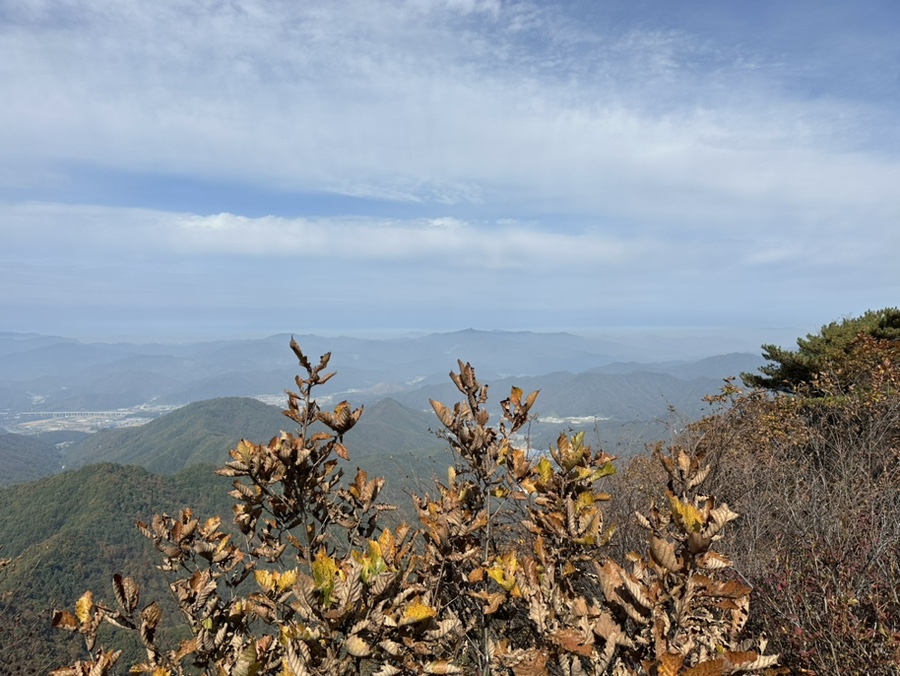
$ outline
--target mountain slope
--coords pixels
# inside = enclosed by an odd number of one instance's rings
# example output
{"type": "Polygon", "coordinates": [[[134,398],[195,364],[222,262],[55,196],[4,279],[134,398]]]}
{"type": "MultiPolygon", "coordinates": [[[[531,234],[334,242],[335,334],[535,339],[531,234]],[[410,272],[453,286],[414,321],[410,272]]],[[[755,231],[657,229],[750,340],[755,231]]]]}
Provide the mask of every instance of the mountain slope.
{"type": "Polygon", "coordinates": [[[53,445],[35,437],[16,434],[0,434],[0,486],[8,485],[30,481],[59,472],[62,468],[62,453],[53,445]]]}
{"type": "MultiPolygon", "coordinates": [[[[561,417],[584,416],[621,420],[648,420],[665,417],[671,406],[689,416],[700,412],[704,395],[716,392],[722,383],[713,379],[701,378],[685,381],[668,374],[639,371],[623,374],[558,372],[539,376],[524,376],[484,381],[489,384],[493,408],[499,408],[499,402],[508,395],[512,386],[517,386],[526,391],[541,390],[534,409],[541,416],[561,417]]],[[[455,386],[449,383],[423,387],[413,391],[396,395],[396,399],[404,405],[415,410],[428,410],[428,399],[435,399],[449,406],[461,397],[455,386]]]]}
{"type": "MultiPolygon", "coordinates": [[[[112,600],[111,577],[115,572],[133,576],[141,588],[141,603],[161,600],[172,611],[165,579],[154,567],[159,560],[150,543],[134,527],[135,520],[150,520],[155,513],[177,514],[182,507],[191,506],[200,519],[220,513],[227,524],[232,501],[227,495],[229,480],[216,476],[211,466],[197,466],[174,476],[156,476],[141,468],[102,464],[66,472],[34,482],[0,489],[0,541],[3,556],[15,559],[0,578],[0,673],[42,674],[74,657],[80,647],[77,637],[50,628],[50,610],[72,606],[82,592],[89,588],[108,601],[112,600]],[[14,664],[20,671],[4,671],[14,664]]],[[[139,646],[133,641],[126,648],[133,657],[141,657],[139,646]]]]}
{"type": "Polygon", "coordinates": [[[365,406],[363,416],[355,427],[344,438],[352,453],[359,455],[394,454],[445,446],[444,442],[428,430],[440,426],[434,415],[408,408],[393,399],[387,398],[373,404],[365,406]]]}
{"type": "Polygon", "coordinates": [[[115,430],[103,430],[67,448],[65,460],[67,468],[75,468],[98,462],[112,462],[128,465],[138,465],[157,473],[173,473],[193,464],[208,463],[220,466],[228,460],[227,452],[243,438],[258,442],[267,441],[282,429],[289,430],[295,425],[283,416],[278,409],[253,399],[234,397],[195,402],[165,415],[141,427],[115,430]]]}
{"type": "MultiPolygon", "coordinates": [[[[173,473],[193,464],[210,463],[220,466],[228,460],[227,452],[243,439],[263,444],[282,431],[295,431],[296,424],[282,415],[279,409],[249,398],[219,398],[190,404],[165,415],[141,427],[115,430],[104,430],[73,444],[66,450],[65,463],[67,468],[75,468],[98,462],[111,462],[128,465],[138,465],[157,473],[173,473]]],[[[431,450],[443,446],[443,442],[428,431],[437,422],[432,415],[409,409],[392,400],[388,399],[367,406],[359,423],[344,438],[353,456],[393,454],[431,450]]]]}
{"type": "Polygon", "coordinates": [[[753,372],[766,362],[761,355],[749,353],[731,353],[708,357],[701,360],[651,363],[625,362],[617,362],[589,370],[594,373],[617,374],[625,374],[638,372],[659,373],[668,374],[683,380],[689,380],[700,378],[722,379],[728,377],[736,377],[742,372],[753,372]]]}

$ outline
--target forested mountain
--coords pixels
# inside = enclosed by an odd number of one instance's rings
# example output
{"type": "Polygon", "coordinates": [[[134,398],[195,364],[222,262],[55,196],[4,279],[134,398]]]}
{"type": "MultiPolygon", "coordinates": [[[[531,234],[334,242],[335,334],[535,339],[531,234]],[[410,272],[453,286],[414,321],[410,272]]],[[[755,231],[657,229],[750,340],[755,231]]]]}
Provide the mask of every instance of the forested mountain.
{"type": "MultiPolygon", "coordinates": [[[[30,665],[35,674],[72,659],[78,644],[62,633],[49,633],[46,620],[50,608],[70,606],[84,588],[93,588],[99,599],[113,572],[133,574],[142,590],[142,602],[169,598],[162,580],[152,569],[157,557],[133,527],[135,519],[149,520],[154,512],[174,513],[188,503],[198,516],[231,514],[230,480],[214,476],[212,465],[223,465],[227,451],[242,438],[263,443],[283,429],[292,430],[295,424],[274,407],[253,399],[232,397],[193,402],[140,427],[101,431],[68,446],[64,458],[68,466],[89,465],[37,482],[0,491],[0,542],[5,543],[4,556],[14,557],[0,592],[10,592],[5,613],[17,621],[0,629],[0,659],[14,661],[28,658],[25,645],[43,644],[42,663],[30,665]],[[121,464],[141,465],[157,474],[121,464]]],[[[682,405],[695,415],[688,402],[716,389],[719,381],[702,377],[687,381],[670,374],[637,370],[625,374],[557,372],[542,376],[491,377],[491,408],[495,411],[512,386],[542,391],[535,408],[548,422],[535,422],[527,428],[533,446],[547,446],[565,428],[593,426],[598,434],[630,424],[646,425],[667,415],[668,407],[682,405]]],[[[357,467],[388,480],[381,499],[397,504],[401,511],[384,513],[386,524],[415,520],[408,492],[436,494],[431,476],[447,481],[447,468],[453,461],[446,442],[428,430],[441,427],[427,400],[431,397],[451,406],[462,396],[451,383],[436,385],[419,382],[419,386],[394,398],[367,403],[361,421],[343,436],[351,457],[343,466],[347,480],[357,467]]],[[[126,661],[140,659],[136,644],[124,644],[126,661]]],[[[321,407],[327,410],[334,404],[325,397],[321,407]]]]}
{"type": "Polygon", "coordinates": [[[16,434],[0,434],[0,486],[30,481],[62,471],[63,454],[53,444],[33,436],[28,436],[16,434]]]}
{"type": "MultiPolygon", "coordinates": [[[[674,415],[681,421],[695,419],[704,413],[703,396],[719,391],[722,374],[733,375],[756,362],[738,354],[685,363],[608,365],[596,371],[577,373],[563,371],[537,376],[522,375],[483,379],[490,385],[491,408],[496,416],[500,403],[514,385],[527,391],[541,390],[534,411],[540,416],[528,429],[533,447],[545,448],[554,441],[562,428],[591,430],[594,440],[616,453],[629,455],[643,449],[644,443],[664,435],[674,415]]],[[[68,445],[61,460],[55,450],[12,452],[8,442],[5,461],[11,470],[2,480],[8,483],[36,478],[65,467],[75,468],[96,462],[136,464],[156,472],[171,473],[195,463],[222,464],[227,458],[227,451],[243,438],[262,443],[282,430],[290,431],[293,424],[278,409],[251,398],[228,397],[193,402],[140,427],[102,430],[68,445]]],[[[367,406],[359,426],[347,437],[357,456],[388,454],[406,457],[417,454],[424,456],[442,448],[439,440],[428,432],[436,423],[429,398],[452,406],[459,394],[447,377],[435,377],[405,385],[405,390],[392,392],[390,400],[375,394],[388,387],[342,393],[355,406],[367,406]]],[[[211,389],[253,390],[250,374],[229,383],[229,375],[218,375],[189,385],[195,393],[211,389]]],[[[96,368],[95,376],[109,383],[115,381],[113,364],[96,368]]],[[[69,394],[67,402],[90,409],[90,396],[69,394]]],[[[224,359],[241,359],[237,345],[220,346],[224,359]]],[[[278,375],[282,385],[291,386],[290,373],[297,367],[288,365],[278,375]]],[[[130,390],[129,400],[146,395],[148,390],[130,390]]],[[[143,365],[161,357],[142,356],[143,365]]],[[[324,409],[332,405],[327,394],[321,404],[324,409]]],[[[343,371],[329,385],[343,381],[343,371]]],[[[170,379],[170,373],[156,379],[170,379]]]]}
{"type": "MultiPolygon", "coordinates": [[[[526,390],[541,390],[535,408],[541,417],[528,428],[533,447],[547,448],[563,429],[585,429],[591,431],[594,439],[616,453],[629,455],[642,450],[645,442],[664,434],[666,425],[671,422],[670,405],[685,419],[700,416],[703,395],[716,390],[719,382],[703,379],[686,383],[666,374],[635,373],[626,375],[557,373],[535,378],[519,377],[496,381],[490,386],[491,402],[495,410],[514,385],[526,390]]],[[[283,431],[292,431],[296,425],[281,414],[280,409],[249,398],[230,397],[196,402],[164,415],[140,427],[106,430],[87,436],[67,448],[62,462],[69,469],[99,462],[139,465],[153,472],[172,473],[196,463],[222,464],[228,459],[227,451],[243,438],[260,444],[283,431]]],[[[420,388],[394,398],[367,404],[359,424],[347,434],[346,442],[353,456],[389,474],[409,468],[430,474],[432,465],[421,466],[419,462],[446,449],[446,444],[431,432],[438,423],[428,403],[430,397],[451,406],[459,398],[454,386],[450,384],[420,388]]]]}
{"type": "Polygon", "coordinates": [[[154,475],[139,467],[98,464],[75,471],[68,471],[35,482],[0,489],[0,540],[3,556],[14,559],[0,577],[0,672],[13,665],[30,663],[34,674],[45,673],[77,652],[79,643],[61,632],[50,630],[50,610],[71,604],[87,585],[112,598],[110,579],[115,571],[134,576],[142,585],[146,604],[156,598],[168,603],[170,597],[163,578],[154,567],[158,560],[152,547],[134,526],[135,520],[148,520],[157,512],[175,513],[189,505],[200,518],[230,513],[229,481],[215,475],[212,466],[195,466],[173,476],[154,475]],[[33,661],[34,646],[40,646],[40,662],[33,661]]]}
{"type": "MultiPolygon", "coordinates": [[[[582,586],[597,585],[610,607],[624,609],[618,631],[649,647],[671,638],[655,625],[623,619],[640,617],[633,600],[674,626],[688,618],[691,632],[717,647],[692,666],[742,664],[758,671],[779,661],[791,672],[891,673],[896,664],[896,628],[897,540],[898,339],[858,334],[828,367],[790,395],[761,391],[723,394],[715,413],[702,409],[701,396],[718,388],[722,371],[745,361],[740,354],[686,363],[606,365],[590,372],[490,378],[492,412],[513,385],[542,393],[529,411],[542,417],[529,422],[519,395],[512,396],[514,434],[486,429],[498,416],[440,416],[467,462],[448,474],[452,459],[447,442],[428,431],[442,426],[426,407],[429,396],[451,407],[461,396],[452,385],[418,381],[416,390],[368,404],[360,422],[349,430],[344,410],[322,418],[332,437],[346,443],[351,459],[336,463],[347,482],[359,468],[388,480],[380,497],[398,504],[402,510],[380,512],[395,533],[400,519],[416,523],[407,493],[425,494],[422,525],[430,542],[448,542],[450,525],[467,533],[480,530],[511,553],[460,556],[457,548],[445,559],[454,576],[435,578],[436,589],[456,580],[445,605],[428,606],[400,594],[395,616],[412,617],[411,607],[429,621],[489,577],[500,606],[522,615],[515,626],[499,613],[498,637],[528,625],[532,611],[514,590],[539,555],[569,576],[581,575],[569,553],[543,554],[514,529],[505,540],[490,533],[492,507],[519,525],[523,506],[533,526],[581,556],[588,572],[582,586]],[[607,454],[582,446],[596,441],[578,434],[562,440],[550,459],[531,456],[561,430],[591,427],[601,440],[612,430],[662,424],[672,406],[693,419],[661,456],[619,459],[612,475],[607,454]],[[735,615],[713,616],[711,608],[746,611],[751,591],[755,594],[751,630],[766,635],[757,648],[733,636],[735,615]],[[618,593],[625,560],[644,571],[618,593]],[[716,582],[711,576],[732,560],[739,573],[716,582]],[[682,614],[678,607],[702,601],[704,613],[682,614]],[[724,523],[731,532],[709,557],[724,523]],[[693,583],[706,589],[706,600],[689,593],[693,583]],[[589,565],[594,555],[604,558],[601,567],[589,565]],[[434,474],[445,483],[438,489],[429,480],[434,474]],[[644,528],[634,522],[635,510],[643,515],[644,528]],[[492,503],[488,496],[521,498],[492,503]],[[596,500],[608,487],[611,501],[596,500]],[[572,517],[574,510],[600,510],[572,517]]],[[[103,456],[143,464],[174,474],[153,474],[139,467],[100,463],[0,490],[0,674],[42,674],[79,658],[79,640],[49,628],[50,609],[68,607],[83,616],[86,603],[74,603],[88,587],[97,602],[112,600],[111,574],[132,575],[141,589],[139,608],[157,599],[171,612],[172,598],[155,566],[161,557],[133,527],[134,521],[190,506],[198,519],[220,514],[231,544],[242,541],[231,523],[232,508],[231,479],[217,476],[206,458],[221,466],[227,449],[242,437],[261,442],[293,424],[277,410],[254,399],[228,398],[193,403],[140,428],[93,435],[0,436],[0,448],[34,461],[25,471],[51,471],[60,447],[68,461],[90,463],[103,456]],[[208,449],[201,442],[220,435],[208,449]]],[[[399,553],[394,534],[384,534],[351,554],[330,546],[335,532],[324,526],[315,563],[304,555],[293,561],[315,576],[332,564],[330,584],[348,590],[399,553]]],[[[260,495],[275,496],[274,513],[282,513],[288,493],[277,490],[293,468],[324,486],[323,457],[282,465],[277,475],[250,472],[261,492],[239,491],[246,509],[260,495]]],[[[290,602],[279,590],[285,567],[253,574],[216,609],[219,620],[257,611],[234,599],[252,591],[290,602]]],[[[122,650],[125,665],[145,660],[134,639],[110,638],[111,628],[103,624],[99,642],[122,650]]],[[[185,545],[177,528],[172,562],[190,548],[201,559],[215,549],[216,536],[192,526],[210,542],[185,545]]],[[[232,465],[237,475],[267,459],[283,459],[281,447],[257,447],[247,465],[232,465]]],[[[577,641],[574,634],[552,644],[585,658],[598,656],[594,647],[577,641]]],[[[175,622],[158,628],[162,639],[188,636],[181,614],[168,612],[175,622]]],[[[368,501],[373,484],[360,476],[344,503],[368,501]]],[[[362,626],[351,617],[333,641],[350,641],[362,626]]],[[[470,402],[479,398],[474,374],[463,367],[457,381],[468,383],[470,402]]],[[[291,507],[302,513],[316,492],[303,489],[291,507]]],[[[321,616],[329,628],[334,609],[323,594],[321,616]]],[[[207,637],[212,616],[206,614],[193,632],[207,637]]],[[[544,635],[532,627],[534,645],[547,646],[544,635]]],[[[4,479],[15,476],[16,465],[0,466],[4,479]]],[[[302,442],[307,449],[324,440],[317,435],[302,442]]],[[[258,555],[229,549],[231,558],[258,555]]],[[[420,569],[445,571],[444,563],[420,569]]],[[[478,602],[475,617],[487,617],[478,602]]],[[[325,396],[323,410],[335,404],[325,396]]]]}
{"type": "MultiPolygon", "coordinates": [[[[112,600],[111,575],[116,572],[134,577],[141,588],[142,604],[157,599],[176,616],[164,578],[155,568],[160,556],[134,526],[136,520],[148,521],[157,513],[175,514],[188,505],[201,520],[219,513],[229,530],[232,499],[228,495],[232,480],[215,475],[213,465],[195,464],[173,475],[154,474],[140,467],[98,463],[31,482],[0,489],[0,555],[14,560],[0,575],[0,665],[24,665],[22,674],[43,674],[78,655],[79,643],[67,634],[50,629],[51,610],[69,605],[88,587],[112,600]],[[39,660],[32,653],[34,645],[41,645],[39,660]]],[[[445,473],[448,458],[436,451],[406,458],[389,455],[384,444],[366,458],[352,453],[350,465],[361,465],[373,475],[385,470],[392,476],[383,498],[400,504],[401,512],[385,514],[386,522],[412,517],[407,490],[427,488],[432,466],[445,473]]],[[[142,652],[135,641],[125,644],[125,659],[137,659],[142,652]]],[[[385,405],[396,419],[411,414],[395,403],[385,405]]],[[[106,627],[101,636],[114,630],[106,627]]]]}
{"type": "MultiPolygon", "coordinates": [[[[489,380],[492,411],[499,414],[499,402],[509,394],[511,387],[516,386],[526,391],[540,390],[533,411],[539,417],[529,428],[533,447],[544,448],[554,441],[562,429],[583,429],[592,431],[596,440],[620,453],[630,454],[642,451],[644,442],[665,436],[667,425],[674,422],[695,419],[704,413],[704,395],[718,392],[723,383],[721,379],[705,378],[683,380],[669,374],[636,371],[627,373],[576,373],[562,372],[533,377],[528,376],[489,380]]],[[[451,405],[460,395],[450,381],[396,394],[395,398],[405,406],[418,410],[430,410],[429,398],[451,405]]]]}
{"type": "MultiPolygon", "coordinates": [[[[535,410],[538,415],[558,417],[593,416],[623,420],[650,419],[666,411],[667,402],[677,407],[684,406],[693,411],[697,409],[696,396],[697,389],[714,391],[719,386],[717,382],[703,379],[697,388],[669,375],[640,372],[625,374],[612,374],[557,372],[539,376],[523,376],[494,379],[485,378],[494,407],[499,411],[499,402],[508,395],[513,385],[527,391],[540,390],[535,410]]],[[[460,396],[454,384],[447,379],[439,384],[428,385],[408,392],[395,394],[394,398],[403,405],[416,410],[430,410],[429,398],[450,404],[460,396]]]]}
{"type": "MultiPolygon", "coordinates": [[[[175,473],[193,464],[204,463],[223,465],[228,459],[228,451],[242,439],[262,444],[283,431],[293,431],[297,424],[282,415],[280,409],[249,398],[221,398],[189,404],[140,427],[101,431],[85,438],[66,449],[64,462],[69,469],[94,463],[109,462],[126,465],[138,465],[156,473],[175,473]]],[[[359,424],[347,434],[346,443],[355,457],[428,453],[446,445],[428,430],[435,425],[434,415],[411,410],[392,400],[384,400],[367,407],[359,424]]]]}
{"type": "Polygon", "coordinates": [[[401,453],[445,446],[447,444],[428,430],[438,427],[437,420],[432,412],[417,411],[404,406],[392,398],[388,398],[366,406],[363,415],[359,422],[346,436],[346,441],[356,455],[377,455],[401,453]]]}
{"type": "Polygon", "coordinates": [[[266,441],[283,429],[290,429],[293,423],[282,415],[279,409],[250,398],[223,398],[191,403],[140,427],[100,431],[67,448],[65,459],[66,467],[73,468],[100,462],[112,462],[125,465],[138,465],[157,473],[173,473],[197,463],[223,464],[228,458],[227,452],[243,438],[258,442],[266,441]]]}

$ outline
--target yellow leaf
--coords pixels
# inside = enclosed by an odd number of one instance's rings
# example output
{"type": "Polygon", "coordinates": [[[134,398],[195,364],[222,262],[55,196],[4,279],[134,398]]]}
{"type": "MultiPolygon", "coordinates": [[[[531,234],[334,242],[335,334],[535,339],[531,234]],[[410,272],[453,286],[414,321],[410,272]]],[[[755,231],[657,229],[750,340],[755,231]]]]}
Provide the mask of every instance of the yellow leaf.
{"type": "Polygon", "coordinates": [[[87,624],[90,620],[91,614],[93,607],[93,594],[89,589],[80,597],[75,606],[75,615],[81,624],[87,624]]]}
{"type": "Polygon", "coordinates": [[[585,453],[585,448],[583,444],[584,435],[584,431],[580,431],[571,437],[571,442],[562,434],[559,440],[559,451],[563,468],[567,471],[571,470],[582,461],[585,453]]]}
{"type": "Polygon", "coordinates": [[[430,619],[436,616],[436,610],[432,608],[418,599],[416,599],[407,606],[399,623],[400,626],[412,624],[430,619]]]}
{"type": "Polygon", "coordinates": [[[364,583],[368,584],[373,577],[386,570],[387,566],[383,557],[380,545],[377,541],[370,540],[368,547],[368,555],[361,556],[354,552],[353,557],[362,564],[360,576],[364,583]]]}
{"type": "Polygon", "coordinates": [[[383,557],[389,565],[392,565],[396,554],[396,541],[394,536],[389,529],[385,529],[379,538],[379,546],[383,557]]]}
{"type": "Polygon", "coordinates": [[[576,499],[575,504],[576,513],[579,513],[594,503],[594,494],[590,491],[582,491],[576,499]]]}
{"type": "Polygon", "coordinates": [[[334,560],[328,556],[324,549],[320,549],[315,558],[312,564],[312,570],[315,587],[317,590],[323,593],[323,599],[326,605],[330,603],[335,581],[335,576],[337,572],[337,566],[334,560]]]}
{"type": "Polygon", "coordinates": [[[676,653],[666,653],[660,656],[657,666],[657,674],[660,676],[677,676],[681,668],[684,659],[683,655],[676,653]]]}
{"type": "Polygon", "coordinates": [[[612,462],[607,461],[607,462],[593,472],[591,478],[592,481],[596,481],[604,477],[616,474],[616,469],[612,462]]]}
{"type": "Polygon", "coordinates": [[[278,577],[277,584],[279,591],[284,591],[291,588],[296,582],[298,577],[298,572],[296,568],[282,572],[278,577]]]}
{"type": "Polygon", "coordinates": [[[546,488],[550,483],[552,479],[553,473],[552,465],[546,457],[542,457],[536,468],[536,472],[539,478],[538,484],[540,488],[546,488]]]}
{"type": "Polygon", "coordinates": [[[688,503],[683,503],[673,494],[669,492],[668,497],[670,504],[672,516],[676,523],[686,532],[690,532],[699,533],[703,527],[703,516],[694,506],[688,503]]]}
{"type": "Polygon", "coordinates": [[[271,571],[257,570],[254,573],[255,580],[260,587],[265,592],[270,592],[274,589],[276,580],[275,577],[271,571]]]}
{"type": "Polygon", "coordinates": [[[515,584],[515,578],[508,578],[502,568],[498,566],[495,566],[487,570],[488,576],[496,582],[506,591],[510,591],[515,584]]]}
{"type": "Polygon", "coordinates": [[[515,572],[519,569],[516,553],[512,551],[499,557],[491,567],[486,571],[489,577],[499,584],[505,591],[513,593],[516,597],[520,593],[516,586],[515,572]]]}
{"type": "Polygon", "coordinates": [[[255,446],[246,440],[241,440],[237,446],[230,454],[237,460],[247,462],[253,455],[255,450],[255,446]]]}
{"type": "Polygon", "coordinates": [[[368,544],[368,556],[371,560],[375,561],[379,561],[383,559],[381,548],[379,542],[372,540],[370,540],[368,544]]]}
{"type": "Polygon", "coordinates": [[[594,472],[588,467],[579,467],[575,469],[576,473],[576,479],[580,481],[586,479],[593,476],[594,472]]]}
{"type": "Polygon", "coordinates": [[[222,538],[218,545],[216,549],[216,553],[220,552],[226,547],[231,536],[227,535],[222,538]]]}

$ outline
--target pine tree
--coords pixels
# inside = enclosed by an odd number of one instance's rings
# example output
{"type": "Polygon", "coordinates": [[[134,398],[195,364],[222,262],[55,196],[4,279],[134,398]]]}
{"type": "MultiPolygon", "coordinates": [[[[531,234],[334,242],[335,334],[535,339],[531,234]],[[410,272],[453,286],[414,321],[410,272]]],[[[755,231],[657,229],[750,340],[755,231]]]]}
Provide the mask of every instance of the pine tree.
{"type": "Polygon", "coordinates": [[[861,337],[870,337],[882,343],[886,349],[900,349],[900,309],[895,307],[868,311],[858,317],[851,317],[824,325],[817,334],[809,334],[804,338],[797,338],[798,350],[787,350],[772,344],[764,344],[762,348],[764,358],[771,363],[761,367],[758,374],[742,373],[741,378],[746,386],[793,394],[814,384],[817,376],[821,374],[836,376],[845,384],[850,384],[854,377],[854,370],[846,368],[851,362],[861,337]]]}

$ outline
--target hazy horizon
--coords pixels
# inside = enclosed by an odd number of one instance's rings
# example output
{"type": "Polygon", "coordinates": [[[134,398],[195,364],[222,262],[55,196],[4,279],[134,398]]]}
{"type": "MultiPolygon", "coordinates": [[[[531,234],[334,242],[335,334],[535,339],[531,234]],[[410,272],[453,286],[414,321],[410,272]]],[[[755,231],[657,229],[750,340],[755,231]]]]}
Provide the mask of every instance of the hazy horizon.
{"type": "Polygon", "coordinates": [[[474,330],[486,333],[500,332],[505,333],[568,334],[620,344],[642,354],[638,359],[650,361],[691,360],[737,352],[759,354],[762,343],[772,343],[787,348],[795,348],[797,338],[818,330],[816,326],[797,330],[787,327],[754,328],[722,327],[610,327],[594,329],[575,328],[537,329],[493,329],[478,327],[426,330],[401,329],[393,330],[371,330],[359,329],[350,331],[304,328],[295,330],[283,329],[237,333],[183,333],[179,334],[145,333],[118,334],[104,333],[70,333],[0,329],[0,333],[54,337],[83,343],[112,344],[116,343],[178,345],[197,343],[264,340],[279,336],[293,335],[302,341],[302,336],[315,336],[321,338],[353,338],[369,340],[388,340],[416,338],[474,330]]]}

